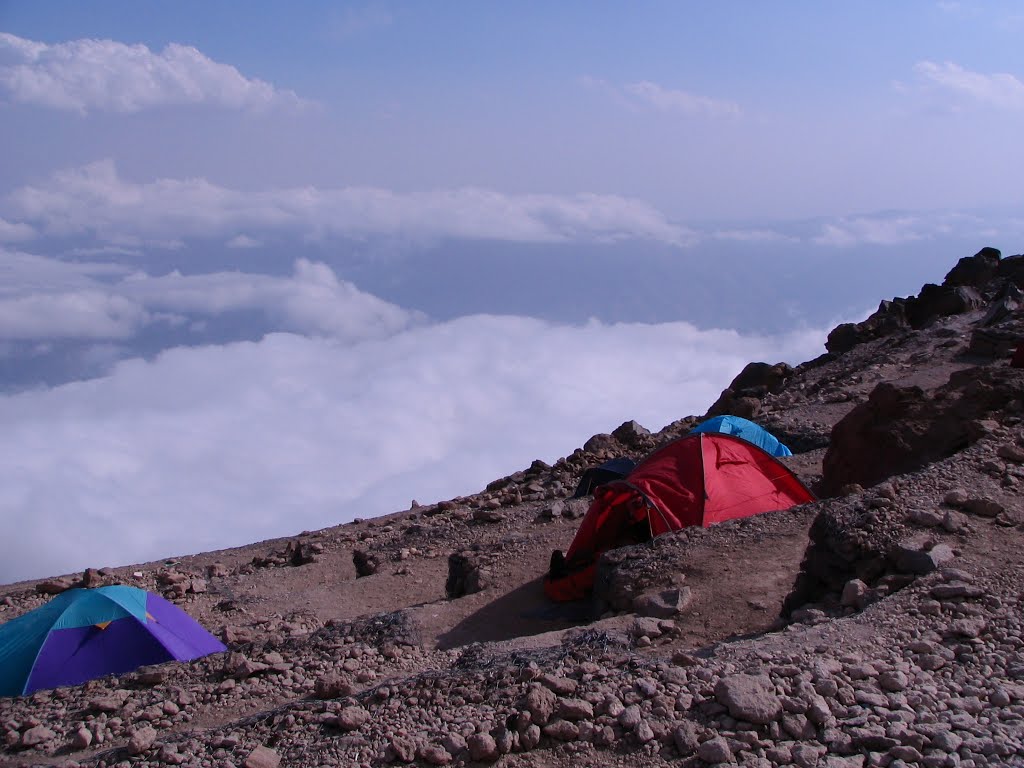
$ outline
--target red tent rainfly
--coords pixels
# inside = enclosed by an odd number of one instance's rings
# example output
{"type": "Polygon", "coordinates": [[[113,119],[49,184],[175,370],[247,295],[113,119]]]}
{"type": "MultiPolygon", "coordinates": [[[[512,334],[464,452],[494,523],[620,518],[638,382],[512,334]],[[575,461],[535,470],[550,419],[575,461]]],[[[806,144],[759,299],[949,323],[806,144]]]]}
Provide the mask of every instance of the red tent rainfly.
{"type": "Polygon", "coordinates": [[[602,552],[690,526],[708,526],[714,523],[787,508],[815,500],[814,496],[789,469],[759,447],[731,435],[712,433],[696,433],[670,442],[647,457],[625,478],[600,487],[567,553],[553,552],[550,572],[545,579],[545,592],[552,600],[563,601],[582,599],[592,589],[597,559],[602,552]]]}

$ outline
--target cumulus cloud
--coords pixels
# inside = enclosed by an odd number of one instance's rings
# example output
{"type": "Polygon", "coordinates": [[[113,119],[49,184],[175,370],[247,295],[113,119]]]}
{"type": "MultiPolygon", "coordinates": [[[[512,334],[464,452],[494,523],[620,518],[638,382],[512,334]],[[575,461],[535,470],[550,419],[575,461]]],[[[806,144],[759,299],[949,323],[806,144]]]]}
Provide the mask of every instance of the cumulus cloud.
{"type": "Polygon", "coordinates": [[[661,110],[689,114],[701,114],[713,117],[727,117],[738,116],[741,112],[739,105],[732,101],[722,100],[694,94],[685,91],[665,88],[651,81],[641,81],[623,86],[623,91],[638,100],[661,110]]]}
{"type": "Polygon", "coordinates": [[[485,189],[463,188],[403,194],[376,188],[353,187],[324,189],[309,187],[247,192],[218,186],[203,178],[165,179],[140,184],[121,178],[111,159],[56,173],[46,184],[22,187],[9,195],[8,205],[23,221],[37,223],[46,234],[63,235],[92,234],[102,239],[129,242],[131,238],[175,240],[190,237],[226,237],[278,231],[310,238],[346,237],[355,238],[382,235],[422,238],[492,239],[525,242],[610,241],[639,238],[685,245],[693,234],[669,221],[657,209],[640,200],[613,195],[586,194],[568,195],[533,194],[509,195],[485,189]]]}
{"type": "Polygon", "coordinates": [[[819,235],[812,239],[815,244],[828,246],[847,247],[859,245],[893,245],[918,240],[932,236],[933,232],[922,226],[923,222],[915,216],[900,216],[895,218],[879,217],[861,217],[846,219],[841,219],[836,222],[823,224],[819,235]]]}
{"type": "Polygon", "coordinates": [[[33,238],[36,234],[33,228],[27,224],[23,223],[11,223],[0,217],[0,243],[5,242],[15,242],[29,240],[33,238]]]}
{"type": "Polygon", "coordinates": [[[606,92],[624,102],[636,107],[652,108],[659,111],[689,115],[696,115],[715,118],[736,117],[742,114],[742,110],[737,102],[714,98],[677,89],[668,88],[650,81],[641,81],[619,85],[597,78],[583,77],[584,86],[606,92]]]}
{"type": "Polygon", "coordinates": [[[158,277],[110,264],[74,264],[37,256],[0,250],[0,276],[6,279],[0,287],[0,340],[95,339],[127,339],[153,323],[182,322],[185,315],[200,319],[242,311],[263,313],[276,329],[353,341],[390,335],[422,320],[418,314],[409,312],[358,289],[352,284],[339,279],[329,267],[302,259],[296,262],[293,276],[283,277],[237,272],[227,272],[185,276],[175,272],[158,277]]]}
{"type": "Polygon", "coordinates": [[[885,212],[869,215],[840,218],[820,224],[819,233],[811,238],[812,244],[831,247],[878,246],[893,246],[911,242],[944,238],[968,239],[1013,236],[1018,229],[1015,225],[1014,218],[994,212],[983,214],[964,211],[925,211],[916,213],[898,212],[885,212]]]}
{"type": "Polygon", "coordinates": [[[26,39],[7,33],[0,33],[0,88],[12,101],[77,112],[104,111],[131,113],[155,107],[189,105],[207,105],[233,109],[262,109],[282,105],[296,106],[301,102],[293,92],[279,89],[264,81],[245,77],[233,66],[212,60],[194,47],[173,43],[156,53],[143,44],[130,45],[110,40],[80,39],[51,45],[26,39]]]}
{"type": "Polygon", "coordinates": [[[260,247],[262,243],[256,239],[243,234],[230,238],[226,243],[226,247],[234,249],[248,249],[260,247]]]}
{"type": "Polygon", "coordinates": [[[710,235],[713,239],[751,243],[792,242],[799,242],[799,238],[769,229],[752,228],[748,229],[730,229],[713,231],[710,235]]]}
{"type": "Polygon", "coordinates": [[[634,418],[652,429],[704,409],[749,359],[804,360],[820,351],[823,332],[760,339],[723,331],[700,331],[687,324],[563,326],[517,317],[477,316],[406,329],[388,337],[350,343],[277,333],[255,343],[170,350],[152,361],[122,361],[108,377],[0,398],[0,417],[5,435],[0,445],[0,526],[19,535],[0,537],[0,582],[241,544],[406,508],[412,498],[425,502],[477,491],[489,480],[524,467],[536,457],[551,461],[572,451],[589,436],[634,418]]]}
{"type": "Polygon", "coordinates": [[[1001,109],[1016,110],[1024,109],[1024,82],[1012,74],[1006,73],[985,74],[968,70],[955,63],[947,61],[941,64],[930,61],[921,61],[914,66],[915,72],[931,84],[953,95],[984,105],[1001,109]]]}

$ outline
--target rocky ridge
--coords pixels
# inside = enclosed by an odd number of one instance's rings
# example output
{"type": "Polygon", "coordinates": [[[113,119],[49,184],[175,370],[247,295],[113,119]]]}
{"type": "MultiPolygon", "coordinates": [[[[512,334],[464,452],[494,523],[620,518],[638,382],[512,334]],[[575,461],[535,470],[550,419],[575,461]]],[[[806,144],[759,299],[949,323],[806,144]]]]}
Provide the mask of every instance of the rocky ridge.
{"type": "Polygon", "coordinates": [[[708,411],[755,417],[797,452],[786,461],[823,500],[782,512],[686,531],[609,553],[601,560],[594,601],[578,607],[545,603],[538,584],[551,548],[567,546],[587,502],[568,498],[584,469],[614,456],[640,457],[699,422],[691,415],[654,434],[630,421],[551,465],[538,461],[468,497],[247,547],[0,588],[0,622],[15,617],[72,585],[132,584],[163,593],[221,636],[230,651],[188,664],[173,664],[0,702],[0,765],[236,767],[428,765],[619,766],[704,765],[930,768],[1024,765],[1024,507],[1024,370],[1007,367],[1008,354],[1024,335],[1024,257],[983,250],[913,297],[888,301],[863,323],[838,327],[830,336],[825,355],[796,367],[758,363],[747,366],[708,411]]]}

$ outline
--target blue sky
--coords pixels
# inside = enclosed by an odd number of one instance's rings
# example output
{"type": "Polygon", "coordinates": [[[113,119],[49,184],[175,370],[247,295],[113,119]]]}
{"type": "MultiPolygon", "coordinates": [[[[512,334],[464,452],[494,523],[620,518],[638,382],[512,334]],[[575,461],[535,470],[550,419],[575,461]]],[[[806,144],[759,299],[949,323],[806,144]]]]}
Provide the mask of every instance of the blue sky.
{"type": "Polygon", "coordinates": [[[286,3],[0,2],[0,426],[0,527],[23,533],[0,544],[0,581],[252,541],[470,492],[539,458],[551,461],[630,418],[653,429],[705,408],[750,359],[797,362],[818,355],[828,329],[942,277],[956,260],[989,245],[1017,254],[1024,231],[1021,132],[1024,127],[1024,68],[1017,53],[1024,15],[1016,2],[286,3]],[[337,480],[342,466],[358,466],[359,482],[337,480]]]}

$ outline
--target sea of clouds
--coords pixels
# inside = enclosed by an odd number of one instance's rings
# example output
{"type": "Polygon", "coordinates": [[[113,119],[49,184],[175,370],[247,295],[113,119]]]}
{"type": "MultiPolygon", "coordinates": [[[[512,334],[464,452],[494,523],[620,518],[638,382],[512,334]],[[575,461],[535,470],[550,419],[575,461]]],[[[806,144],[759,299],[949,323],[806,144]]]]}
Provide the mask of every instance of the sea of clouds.
{"type": "MultiPolygon", "coordinates": [[[[559,323],[521,316],[468,315],[440,322],[366,294],[322,264],[299,260],[291,276],[274,277],[240,272],[153,277],[100,265],[62,262],[15,251],[3,251],[0,267],[8,278],[0,302],[6,343],[49,345],[48,339],[77,332],[89,343],[113,350],[103,374],[54,386],[39,385],[0,396],[0,525],[0,583],[154,559],[255,542],[408,508],[413,499],[426,503],[478,491],[490,480],[526,467],[536,458],[551,462],[630,418],[654,430],[688,414],[702,413],[746,362],[754,359],[800,361],[820,353],[825,331],[802,331],[768,337],[697,328],[689,323],[559,323]],[[204,324],[238,309],[259,309],[272,330],[254,340],[202,343],[204,324]],[[185,326],[200,340],[132,358],[130,340],[152,325],[185,326]]],[[[0,365],[22,362],[25,348],[4,354],[0,346],[0,365]]]]}

